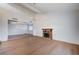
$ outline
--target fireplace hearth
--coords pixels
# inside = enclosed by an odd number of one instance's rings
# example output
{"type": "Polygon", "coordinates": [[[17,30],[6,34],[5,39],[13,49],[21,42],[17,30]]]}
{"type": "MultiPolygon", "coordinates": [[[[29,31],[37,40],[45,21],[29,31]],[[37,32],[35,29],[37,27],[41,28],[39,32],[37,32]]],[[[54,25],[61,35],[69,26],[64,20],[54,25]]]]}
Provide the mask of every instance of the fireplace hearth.
{"type": "Polygon", "coordinates": [[[46,29],[43,29],[43,37],[52,39],[52,29],[48,28],[44,28],[46,29]]]}

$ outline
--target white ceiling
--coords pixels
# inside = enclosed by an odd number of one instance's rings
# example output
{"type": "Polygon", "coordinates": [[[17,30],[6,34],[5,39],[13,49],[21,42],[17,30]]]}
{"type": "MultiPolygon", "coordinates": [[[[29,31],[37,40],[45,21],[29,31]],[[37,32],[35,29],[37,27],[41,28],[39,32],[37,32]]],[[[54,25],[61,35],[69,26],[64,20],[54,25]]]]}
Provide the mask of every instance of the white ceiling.
{"type": "Polygon", "coordinates": [[[75,10],[79,10],[79,6],[78,8],[79,4],[77,3],[32,3],[28,4],[38,9],[43,12],[47,13],[48,12],[61,11],[68,11],[75,10]]]}
{"type": "Polygon", "coordinates": [[[79,10],[79,4],[77,3],[18,3],[14,4],[17,5],[25,9],[28,9],[34,12],[39,13],[46,13],[57,12],[67,11],[71,12],[69,11],[79,10]]]}

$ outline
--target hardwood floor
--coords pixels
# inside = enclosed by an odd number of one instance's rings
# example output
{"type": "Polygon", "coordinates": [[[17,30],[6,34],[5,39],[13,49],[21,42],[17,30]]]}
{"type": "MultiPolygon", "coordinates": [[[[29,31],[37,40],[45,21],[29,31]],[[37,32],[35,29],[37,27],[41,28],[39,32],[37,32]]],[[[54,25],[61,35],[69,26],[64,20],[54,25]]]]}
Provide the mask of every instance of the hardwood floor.
{"type": "Polygon", "coordinates": [[[3,42],[0,46],[0,55],[78,55],[79,53],[79,45],[71,44],[59,41],[52,40],[40,37],[32,36],[28,36],[24,35],[22,36],[18,36],[18,38],[14,37],[16,38],[11,38],[11,37],[8,39],[13,39],[6,42],[3,42]]]}

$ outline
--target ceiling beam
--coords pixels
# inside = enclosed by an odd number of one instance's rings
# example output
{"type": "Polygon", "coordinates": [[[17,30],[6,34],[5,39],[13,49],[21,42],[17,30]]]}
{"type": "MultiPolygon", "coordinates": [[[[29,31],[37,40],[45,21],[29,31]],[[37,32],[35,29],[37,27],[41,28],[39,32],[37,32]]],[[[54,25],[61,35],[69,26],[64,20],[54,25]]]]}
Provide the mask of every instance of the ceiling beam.
{"type": "Polygon", "coordinates": [[[38,9],[32,6],[27,3],[22,3],[22,5],[31,10],[34,12],[38,13],[42,13],[43,12],[38,9]]]}

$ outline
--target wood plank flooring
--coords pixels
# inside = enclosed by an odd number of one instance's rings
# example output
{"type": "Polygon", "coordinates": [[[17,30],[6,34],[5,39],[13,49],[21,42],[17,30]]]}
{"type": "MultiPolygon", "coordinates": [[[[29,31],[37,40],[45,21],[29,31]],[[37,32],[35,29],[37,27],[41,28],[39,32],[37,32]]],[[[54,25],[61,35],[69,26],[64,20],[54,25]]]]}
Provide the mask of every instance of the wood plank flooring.
{"type": "Polygon", "coordinates": [[[0,46],[0,55],[78,55],[79,53],[79,45],[71,44],[59,41],[52,40],[40,37],[34,36],[28,36],[24,35],[22,36],[18,36],[18,38],[10,38],[8,39],[13,39],[2,43],[0,46]]]}

